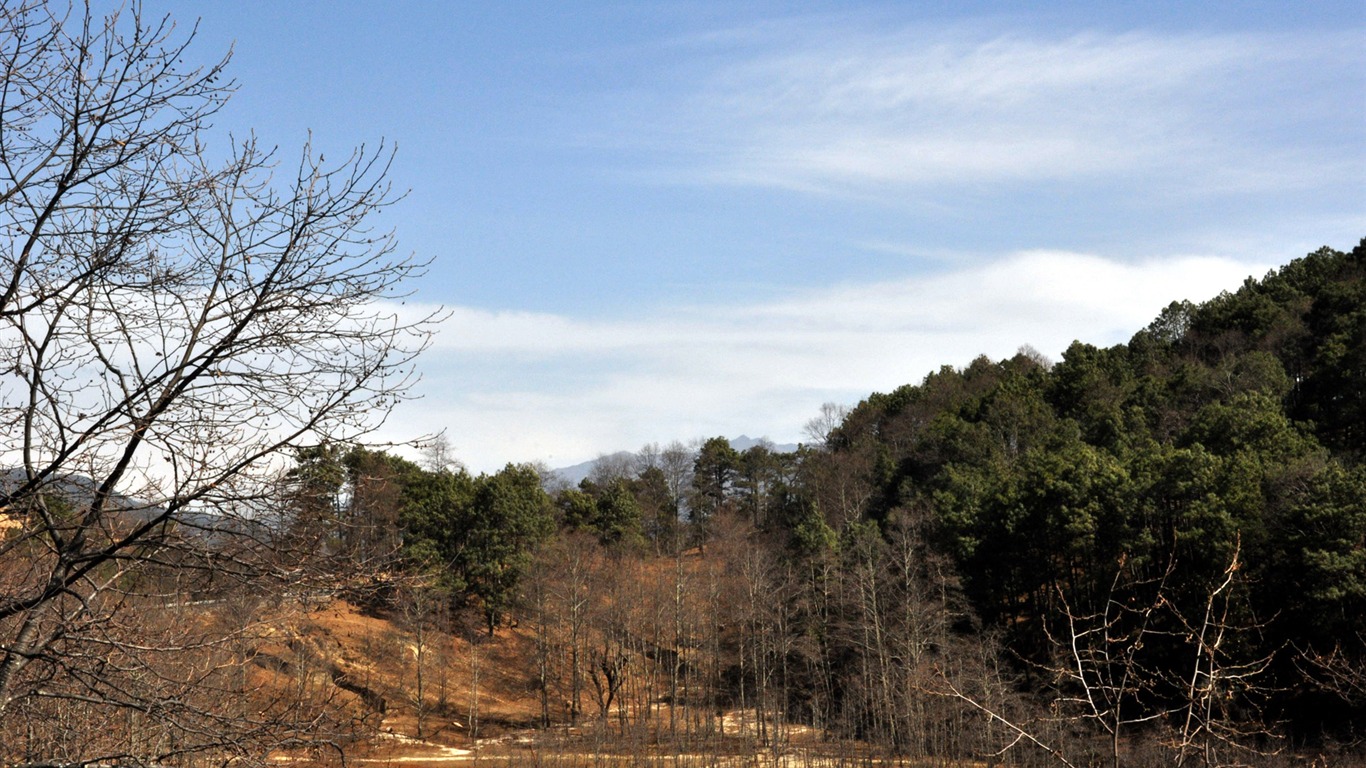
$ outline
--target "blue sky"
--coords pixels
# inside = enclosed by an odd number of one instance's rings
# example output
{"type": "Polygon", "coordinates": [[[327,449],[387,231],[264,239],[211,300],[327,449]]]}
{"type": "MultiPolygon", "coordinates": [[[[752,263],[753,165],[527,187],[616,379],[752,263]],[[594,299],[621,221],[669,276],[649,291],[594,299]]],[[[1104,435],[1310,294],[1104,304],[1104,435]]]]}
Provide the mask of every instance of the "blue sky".
{"type": "Polygon", "coordinates": [[[381,223],[396,228],[401,248],[434,260],[416,298],[452,311],[422,364],[421,400],[401,406],[383,434],[401,440],[444,427],[458,455],[476,471],[537,459],[558,467],[649,442],[746,433],[789,443],[826,400],[848,404],[982,354],[1004,358],[1026,343],[1055,358],[1074,338],[1102,345],[1124,341],[1172,299],[1202,300],[1322,245],[1350,249],[1366,232],[1366,7],[1360,3],[1021,3],[688,2],[148,2],[147,10],[201,23],[196,49],[205,61],[231,46],[239,92],[217,122],[219,131],[251,131],[291,155],[308,135],[328,155],[383,139],[399,146],[392,180],[411,192],[381,223]]]}

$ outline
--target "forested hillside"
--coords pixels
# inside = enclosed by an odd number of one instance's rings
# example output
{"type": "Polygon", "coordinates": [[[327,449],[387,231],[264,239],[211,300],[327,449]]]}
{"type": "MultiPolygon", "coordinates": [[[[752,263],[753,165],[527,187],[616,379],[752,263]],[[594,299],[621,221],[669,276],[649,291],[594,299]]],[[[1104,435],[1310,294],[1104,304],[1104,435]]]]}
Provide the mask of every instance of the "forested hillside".
{"type": "Polygon", "coordinates": [[[856,518],[876,522],[880,532],[909,524],[954,564],[981,631],[998,631],[1027,692],[1110,734],[1142,732],[1173,742],[1180,753],[1204,739],[1265,746],[1271,734],[1312,741],[1330,735],[1353,739],[1362,727],[1363,635],[1366,606],[1366,473],[1361,462],[1366,436],[1366,247],[1346,254],[1323,249],[1199,306],[1177,301],[1126,344],[1104,349],[1074,342],[1057,364],[1026,354],[997,363],[981,358],[963,370],[942,369],[921,383],[864,400],[832,436],[825,462],[866,480],[856,518]]]}
{"type": "MultiPolygon", "coordinates": [[[[790,754],[944,760],[998,760],[1027,765],[1288,765],[1322,756],[1333,764],[1362,762],[1366,714],[1366,241],[1349,254],[1323,249],[1201,305],[1175,301],[1127,343],[1104,349],[1077,341],[1055,363],[1028,348],[1007,361],[982,358],[844,408],[829,406],[808,426],[817,443],[787,454],[759,445],[737,452],[725,438],[641,449],[634,462],[605,462],[575,488],[530,465],[472,477],[435,444],[420,463],[378,451],[327,444],[301,450],[270,496],[280,513],[266,528],[240,531],[269,549],[265,565],[309,577],[271,599],[246,598],[214,567],[164,615],[148,604],[126,628],[229,625],[228,641],[177,646],[176,666],[217,670],[180,693],[177,706],[213,708],[226,720],[238,706],[313,718],[278,742],[292,758],[328,762],[398,726],[412,736],[473,744],[493,687],[507,727],[548,728],[595,754],[790,754]],[[367,614],[340,631],[301,617],[336,594],[367,614]]],[[[74,693],[31,700],[25,720],[5,719],[0,736],[14,755],[51,754],[53,743],[120,756],[179,749],[137,718],[95,733],[71,725],[102,710],[74,693]]],[[[11,544],[41,529],[40,517],[7,517],[11,544]]],[[[203,536],[184,542],[209,563],[229,550],[203,536]]],[[[159,583],[191,584],[177,562],[155,562],[159,583]]]]}
{"type": "Polygon", "coordinates": [[[1303,751],[1356,750],[1366,721],[1366,437],[1366,245],[1347,253],[1323,249],[1201,305],[1175,301],[1127,343],[1104,349],[1077,341],[1055,363],[1028,349],[1006,361],[976,360],[812,421],[824,443],[781,454],[759,446],[738,453],[721,437],[696,446],[647,447],[633,467],[609,462],[576,488],[545,486],[527,466],[480,478],[365,452],[307,454],[293,478],[332,478],[314,490],[346,521],[335,548],[376,540],[367,530],[392,531],[394,548],[442,605],[480,610],[489,636],[512,623],[533,634],[537,650],[531,677],[543,723],[594,719],[628,733],[695,738],[720,730],[722,709],[753,711],[755,737],[776,747],[793,725],[811,726],[903,756],[972,757],[1008,750],[1013,759],[1118,764],[1267,762],[1303,751]]]}

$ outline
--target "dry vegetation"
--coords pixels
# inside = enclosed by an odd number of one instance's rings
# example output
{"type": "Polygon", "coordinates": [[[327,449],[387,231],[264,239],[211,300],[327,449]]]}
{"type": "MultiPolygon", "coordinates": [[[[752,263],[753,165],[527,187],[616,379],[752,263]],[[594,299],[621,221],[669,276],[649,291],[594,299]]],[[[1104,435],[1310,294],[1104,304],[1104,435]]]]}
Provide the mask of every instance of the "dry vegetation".
{"type": "MultiPolygon", "coordinates": [[[[612,739],[601,718],[586,718],[575,726],[560,720],[540,729],[541,709],[536,672],[536,640],[533,629],[523,625],[500,627],[491,639],[483,635],[476,616],[468,627],[441,635],[432,648],[437,684],[429,688],[423,726],[419,726],[419,709],[412,695],[418,651],[412,635],[387,611],[367,611],[344,599],[336,598],[280,614],[277,628],[258,646],[253,673],[259,686],[286,691],[299,687],[301,676],[355,723],[354,741],[337,750],[281,751],[272,760],[288,765],[385,764],[422,766],[481,761],[569,766],[626,764],[713,765],[720,763],[806,766],[831,764],[837,753],[814,728],[787,726],[784,747],[776,751],[760,746],[755,712],[734,710],[715,713],[715,731],[707,748],[688,754],[663,744],[612,739]]],[[[656,703],[652,708],[656,720],[668,720],[669,705],[656,703]]],[[[856,759],[863,749],[847,744],[847,759],[856,759]]]]}
{"type": "MultiPolygon", "coordinates": [[[[375,765],[436,766],[483,761],[514,765],[587,766],[640,765],[680,766],[757,765],[798,768],[904,762],[878,755],[866,745],[828,742],[821,732],[806,726],[788,726],[782,748],[763,746],[754,710],[717,712],[714,736],[687,752],[667,743],[612,739],[600,721],[539,727],[539,706],[534,677],[534,639],[524,627],[503,627],[483,649],[485,669],[479,673],[480,736],[472,737],[469,726],[475,683],[471,642],[453,635],[444,639],[452,661],[445,669],[447,701],[443,707],[439,691],[427,704],[434,711],[423,738],[416,737],[418,716],[409,690],[414,653],[411,641],[391,620],[367,614],[344,600],[335,600],[298,618],[292,630],[322,665],[342,669],[351,680],[359,680],[385,700],[385,712],[377,712],[353,691],[337,689],[334,704],[363,715],[368,727],[357,731],[357,740],[342,751],[279,752],[271,758],[278,763],[299,766],[341,764],[375,765]]],[[[285,657],[296,652],[284,641],[267,650],[285,657]]],[[[292,685],[288,674],[274,673],[273,685],[292,685]]],[[[669,705],[655,705],[655,717],[668,718],[669,705]]],[[[978,765],[973,760],[951,765],[978,765]]]]}

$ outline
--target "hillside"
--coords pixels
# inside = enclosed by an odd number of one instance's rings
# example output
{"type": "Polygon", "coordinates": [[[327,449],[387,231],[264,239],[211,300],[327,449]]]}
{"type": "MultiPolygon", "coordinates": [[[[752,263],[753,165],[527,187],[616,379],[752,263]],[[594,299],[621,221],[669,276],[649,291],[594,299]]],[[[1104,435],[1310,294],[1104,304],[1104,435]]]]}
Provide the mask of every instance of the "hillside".
{"type": "Polygon", "coordinates": [[[890,759],[916,764],[1229,765],[1363,764],[1366,755],[1366,472],[1361,443],[1366,403],[1366,243],[1349,253],[1323,249],[1201,305],[1175,301],[1127,343],[1101,349],[1078,341],[1056,363],[1031,352],[939,371],[851,408],[822,444],[787,452],[711,438],[685,453],[669,449],[549,492],[534,466],[474,476],[457,467],[425,468],[382,451],[327,443],[307,448],[249,504],[251,524],[203,534],[175,516],[127,521],[58,483],[8,510],[0,546],[4,595],[35,594],[51,602],[43,613],[0,594],[0,623],[13,648],[46,631],[43,653],[10,654],[4,668],[21,692],[0,727],[5,760],[29,765],[395,762],[437,765],[490,756],[509,763],[740,763],[762,754],[780,763],[890,759]],[[49,597],[44,568],[78,545],[108,554],[49,597]],[[131,543],[129,525],[158,526],[131,543]]]}
{"type": "MultiPolygon", "coordinates": [[[[342,598],[328,597],[277,608],[270,631],[255,645],[251,663],[256,697],[290,696],[302,686],[312,687],[311,697],[326,704],[332,722],[345,725],[336,732],[348,762],[398,762],[407,765],[441,765],[482,758],[534,762],[542,752],[554,753],[561,762],[593,762],[602,755],[678,757],[691,750],[699,762],[709,755],[748,755],[764,748],[754,713],[733,708],[716,712],[673,708],[656,698],[644,710],[620,700],[604,719],[601,711],[574,716],[567,700],[551,702],[548,726],[543,722],[537,668],[545,649],[534,628],[521,624],[502,626],[488,637],[478,617],[438,632],[421,633],[390,610],[370,611],[342,598]],[[629,738],[612,723],[651,723],[629,738]],[[672,739],[664,733],[671,727],[676,735],[693,734],[672,739]]],[[[788,724],[780,753],[792,760],[847,750],[850,755],[868,748],[851,743],[835,749],[811,729],[788,724]]],[[[679,562],[692,579],[707,576],[699,553],[693,551],[681,561],[655,562],[643,571],[655,578],[674,579],[679,562]]],[[[339,755],[324,747],[275,752],[274,762],[293,764],[332,764],[339,755]]],[[[655,664],[647,652],[626,662],[634,667],[655,664]]],[[[605,638],[597,634],[587,645],[601,644],[605,638]]]]}
{"type": "MultiPolygon", "coordinates": [[[[1366,468],[1360,463],[1366,397],[1366,246],[1347,254],[1324,249],[1200,305],[1176,301],[1129,342],[1106,349],[1077,342],[1056,363],[1032,354],[947,368],[920,383],[873,395],[849,412],[819,451],[737,450],[722,438],[705,441],[685,477],[638,463],[631,472],[561,490],[549,501],[555,532],[508,563],[522,574],[515,599],[464,586],[468,606],[519,638],[540,666],[529,687],[539,692],[520,722],[586,720],[612,723],[618,739],[665,737],[650,713],[663,704],[688,704],[689,738],[715,731],[704,713],[733,708],[757,713],[780,733],[785,726],[813,726],[830,737],[924,758],[985,753],[994,739],[1010,734],[1077,755],[1153,765],[1187,755],[1259,756],[1261,762],[1302,749],[1356,752],[1356,733],[1366,726],[1366,468]],[[972,733],[963,724],[992,711],[1005,733],[972,733]],[[1051,733],[1044,708],[1061,711],[1079,732],[1051,733]]],[[[428,551],[469,552],[458,542],[443,543],[437,518],[468,528],[466,513],[423,506],[428,551]]],[[[480,573],[458,565],[449,584],[477,584],[480,573]]],[[[671,715],[669,738],[677,737],[678,713],[671,715]]]]}
{"type": "Polygon", "coordinates": [[[393,618],[368,612],[341,598],[330,598],[284,622],[275,640],[259,646],[257,660],[263,686],[286,687],[297,684],[300,667],[311,668],[330,703],[353,719],[355,743],[348,745],[348,755],[361,758],[422,756],[445,757],[463,755],[483,744],[497,744],[508,735],[534,726],[537,718],[535,698],[528,695],[532,683],[527,674],[531,654],[525,634],[509,627],[490,639],[476,633],[455,633],[424,639],[424,672],[432,677],[422,707],[415,699],[418,653],[417,638],[393,618]]]}

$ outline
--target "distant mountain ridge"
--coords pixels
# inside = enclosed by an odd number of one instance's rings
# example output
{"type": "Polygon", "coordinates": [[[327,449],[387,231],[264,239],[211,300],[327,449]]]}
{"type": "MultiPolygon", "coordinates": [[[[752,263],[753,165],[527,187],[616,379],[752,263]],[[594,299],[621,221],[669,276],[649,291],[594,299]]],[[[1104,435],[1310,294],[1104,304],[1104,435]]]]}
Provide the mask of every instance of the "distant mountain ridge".
{"type": "MultiPolygon", "coordinates": [[[[44,480],[42,493],[57,495],[69,503],[78,505],[87,503],[97,491],[99,485],[94,479],[84,475],[69,473],[44,480]]],[[[135,513],[139,511],[151,509],[159,511],[159,509],[133,497],[115,493],[109,496],[107,503],[108,508],[120,513],[135,513]]],[[[0,469],[0,493],[9,494],[21,487],[27,481],[27,474],[23,468],[13,467],[0,469]]]]}
{"type": "MultiPolygon", "coordinates": [[[[551,469],[553,473],[575,487],[591,474],[598,464],[604,460],[633,462],[639,458],[639,454],[629,451],[618,451],[610,454],[605,454],[594,459],[566,467],[551,469]]],[[[772,443],[765,438],[753,438],[746,435],[742,435],[736,438],[728,438],[731,447],[742,452],[758,445],[767,443],[772,451],[778,453],[786,453],[795,452],[799,445],[790,443],[778,444],[772,443]]],[[[695,452],[696,447],[692,446],[695,452]]]]}
{"type": "MultiPolygon", "coordinates": [[[[88,476],[72,472],[45,481],[41,493],[57,497],[80,510],[91,502],[98,488],[98,481],[88,476]]],[[[105,507],[110,517],[124,520],[132,524],[140,524],[160,516],[166,511],[163,505],[116,492],[108,497],[105,507]]],[[[196,531],[203,534],[230,533],[238,530],[243,520],[209,512],[180,508],[172,517],[171,522],[189,531],[196,531]]],[[[28,474],[21,467],[0,468],[0,494],[10,495],[25,483],[28,474]]],[[[0,517],[9,514],[0,504],[0,517]]]]}

